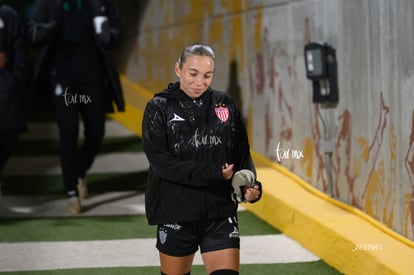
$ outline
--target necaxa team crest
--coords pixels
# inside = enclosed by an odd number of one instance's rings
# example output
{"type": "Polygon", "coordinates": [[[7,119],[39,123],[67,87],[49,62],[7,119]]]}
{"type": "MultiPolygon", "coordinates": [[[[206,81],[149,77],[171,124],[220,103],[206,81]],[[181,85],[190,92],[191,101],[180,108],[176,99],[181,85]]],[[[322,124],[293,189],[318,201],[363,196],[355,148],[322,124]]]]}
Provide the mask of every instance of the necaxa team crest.
{"type": "Polygon", "coordinates": [[[228,120],[229,116],[229,111],[228,107],[224,104],[220,103],[215,105],[215,113],[218,118],[223,122],[226,122],[228,120]]]}

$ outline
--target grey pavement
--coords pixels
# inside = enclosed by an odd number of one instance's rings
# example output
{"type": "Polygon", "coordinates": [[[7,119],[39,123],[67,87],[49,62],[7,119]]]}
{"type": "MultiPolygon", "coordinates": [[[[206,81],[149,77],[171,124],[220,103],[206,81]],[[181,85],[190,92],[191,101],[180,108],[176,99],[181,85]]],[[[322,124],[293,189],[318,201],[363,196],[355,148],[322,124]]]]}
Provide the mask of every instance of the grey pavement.
{"type": "MultiPolygon", "coordinates": [[[[140,172],[148,170],[149,165],[145,154],[141,152],[133,153],[117,153],[99,154],[96,158],[91,168],[88,172],[89,174],[112,173],[119,173],[140,172]]],[[[10,158],[4,169],[3,174],[8,176],[13,175],[61,175],[60,161],[58,156],[15,156],[10,158]]]]}
{"type": "MultiPolygon", "coordinates": [[[[45,217],[65,217],[74,215],[67,212],[66,207],[67,200],[65,196],[61,195],[54,195],[52,196],[2,196],[0,199],[0,217],[14,218],[45,217]]],[[[119,215],[140,215],[145,214],[144,201],[144,194],[140,192],[130,191],[126,192],[113,192],[94,194],[93,193],[86,199],[82,201],[82,206],[83,212],[79,216],[108,216],[119,215]]]]}

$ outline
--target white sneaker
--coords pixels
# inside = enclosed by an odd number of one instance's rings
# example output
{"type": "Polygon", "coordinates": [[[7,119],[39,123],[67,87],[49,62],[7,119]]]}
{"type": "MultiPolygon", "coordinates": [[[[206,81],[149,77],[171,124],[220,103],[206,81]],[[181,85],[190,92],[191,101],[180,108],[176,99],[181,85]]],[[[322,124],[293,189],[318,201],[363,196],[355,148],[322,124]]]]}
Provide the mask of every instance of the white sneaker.
{"type": "Polygon", "coordinates": [[[67,203],[67,210],[72,214],[79,214],[81,211],[81,203],[79,198],[75,196],[71,197],[69,197],[67,203]]]}
{"type": "Polygon", "coordinates": [[[88,196],[88,190],[87,183],[86,179],[82,178],[78,178],[77,191],[78,189],[79,198],[82,199],[82,200],[87,198],[88,196]]]}

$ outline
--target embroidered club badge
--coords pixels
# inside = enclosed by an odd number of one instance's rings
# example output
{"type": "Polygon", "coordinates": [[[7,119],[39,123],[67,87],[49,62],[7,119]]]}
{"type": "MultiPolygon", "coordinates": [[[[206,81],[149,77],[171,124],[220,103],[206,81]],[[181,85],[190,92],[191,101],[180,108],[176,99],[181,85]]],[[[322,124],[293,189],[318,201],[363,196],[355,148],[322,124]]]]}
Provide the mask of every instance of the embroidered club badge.
{"type": "Polygon", "coordinates": [[[167,238],[167,233],[165,231],[161,230],[159,230],[159,237],[161,244],[164,244],[166,242],[167,238]]]}
{"type": "Polygon", "coordinates": [[[229,116],[229,111],[228,107],[223,104],[216,104],[215,108],[215,112],[216,116],[223,122],[226,122],[228,120],[229,116]]]}

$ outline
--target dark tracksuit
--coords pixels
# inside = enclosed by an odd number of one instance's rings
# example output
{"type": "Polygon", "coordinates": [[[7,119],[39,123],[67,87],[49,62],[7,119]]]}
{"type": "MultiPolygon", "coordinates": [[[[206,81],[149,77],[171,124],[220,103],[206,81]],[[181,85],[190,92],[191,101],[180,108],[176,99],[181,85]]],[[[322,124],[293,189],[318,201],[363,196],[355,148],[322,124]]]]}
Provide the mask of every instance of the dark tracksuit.
{"type": "MultiPolygon", "coordinates": [[[[34,70],[35,87],[40,91],[44,91],[45,87],[41,88],[39,79],[45,79],[42,73],[48,74],[50,87],[49,91],[53,98],[55,113],[60,135],[60,143],[59,150],[64,183],[68,195],[77,195],[76,186],[78,178],[84,178],[87,171],[91,166],[98,152],[103,140],[105,128],[105,115],[106,111],[112,111],[112,100],[116,103],[118,110],[123,111],[124,107],[122,92],[118,77],[104,44],[96,35],[93,28],[93,21],[94,13],[91,2],[100,0],[37,0],[34,5],[29,24],[29,36],[33,43],[40,43],[36,37],[38,24],[56,21],[56,25],[50,32],[42,43],[43,47],[39,51],[34,70]],[[79,121],[79,115],[82,119],[84,127],[84,141],[82,146],[78,149],[79,121]]],[[[111,40],[107,43],[113,43],[119,35],[119,18],[117,9],[112,0],[101,0],[102,5],[111,25],[111,40]]]]}
{"type": "Polygon", "coordinates": [[[17,143],[18,135],[21,132],[26,131],[26,127],[23,112],[23,100],[25,88],[27,63],[26,54],[25,38],[23,21],[16,11],[10,7],[0,3],[0,53],[5,55],[7,60],[5,66],[0,68],[0,174],[10,155],[13,146],[17,143]]]}
{"type": "Polygon", "coordinates": [[[227,162],[235,165],[234,170],[249,169],[255,173],[255,169],[251,158],[247,134],[239,112],[234,102],[227,93],[216,91],[210,88],[200,97],[193,100],[179,89],[179,82],[169,84],[166,90],[156,95],[146,106],[143,122],[143,147],[150,164],[145,200],[147,218],[150,225],[179,222],[198,221],[208,219],[224,218],[236,216],[237,206],[231,199],[232,188],[230,180],[224,180],[222,173],[222,165],[227,162]]]}

